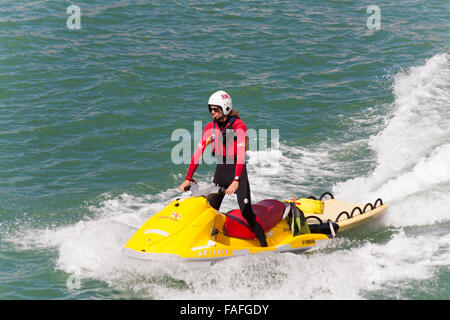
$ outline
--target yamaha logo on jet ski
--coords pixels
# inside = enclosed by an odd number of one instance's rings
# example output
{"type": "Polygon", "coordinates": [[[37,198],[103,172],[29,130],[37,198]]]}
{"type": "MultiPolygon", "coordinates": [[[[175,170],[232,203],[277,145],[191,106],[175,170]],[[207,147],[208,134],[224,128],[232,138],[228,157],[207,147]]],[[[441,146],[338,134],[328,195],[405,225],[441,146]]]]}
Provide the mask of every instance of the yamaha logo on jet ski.
{"type": "Polygon", "coordinates": [[[162,216],[164,215],[157,217],[160,219],[168,219],[175,222],[178,222],[181,217],[181,214],[176,212],[174,212],[170,215],[172,216],[162,216]]]}
{"type": "Polygon", "coordinates": [[[219,256],[228,255],[228,249],[214,249],[210,250],[204,249],[206,250],[199,250],[198,252],[198,256],[219,256]]]}

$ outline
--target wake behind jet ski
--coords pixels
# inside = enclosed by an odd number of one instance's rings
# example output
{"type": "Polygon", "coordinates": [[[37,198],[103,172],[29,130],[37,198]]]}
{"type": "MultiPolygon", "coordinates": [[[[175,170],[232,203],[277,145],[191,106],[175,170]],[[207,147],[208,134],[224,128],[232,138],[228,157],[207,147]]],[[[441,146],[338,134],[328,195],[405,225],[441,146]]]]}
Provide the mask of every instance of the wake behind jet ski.
{"type": "Polygon", "coordinates": [[[252,205],[253,210],[266,235],[268,247],[262,247],[242,216],[239,209],[224,213],[218,211],[209,204],[208,199],[218,193],[223,193],[225,189],[214,186],[201,187],[194,183],[191,187],[192,196],[185,199],[177,198],[145,222],[128,241],[123,249],[125,255],[135,258],[153,260],[172,258],[190,261],[211,261],[268,251],[277,252],[298,252],[308,250],[333,237],[339,232],[350,229],[386,213],[387,206],[379,199],[373,204],[359,205],[335,199],[330,193],[324,193],[318,201],[314,197],[288,200],[266,199],[252,205]],[[328,194],[332,199],[322,200],[328,194]]]}

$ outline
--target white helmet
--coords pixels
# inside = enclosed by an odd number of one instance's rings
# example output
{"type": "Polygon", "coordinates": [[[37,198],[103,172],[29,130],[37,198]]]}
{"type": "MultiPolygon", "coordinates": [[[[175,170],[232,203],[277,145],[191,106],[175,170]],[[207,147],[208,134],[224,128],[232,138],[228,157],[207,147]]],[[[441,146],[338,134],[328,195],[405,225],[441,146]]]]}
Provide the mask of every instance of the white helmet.
{"type": "Polygon", "coordinates": [[[220,106],[222,109],[224,115],[229,115],[232,109],[232,100],[229,94],[222,90],[219,90],[211,95],[208,101],[208,106],[213,105],[220,106]]]}

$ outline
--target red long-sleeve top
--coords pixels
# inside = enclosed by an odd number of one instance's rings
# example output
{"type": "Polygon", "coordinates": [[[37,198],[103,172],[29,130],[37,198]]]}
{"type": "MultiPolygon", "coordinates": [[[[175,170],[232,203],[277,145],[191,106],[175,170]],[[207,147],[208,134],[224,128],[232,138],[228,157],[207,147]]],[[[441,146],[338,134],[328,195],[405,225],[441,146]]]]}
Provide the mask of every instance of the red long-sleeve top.
{"type": "MultiPolygon", "coordinates": [[[[217,124],[213,121],[212,121],[206,125],[203,131],[201,140],[198,145],[192,156],[187,175],[185,179],[193,182],[193,176],[199,164],[202,155],[206,147],[212,142],[212,148],[218,157],[234,158],[236,162],[235,177],[240,177],[245,163],[246,145],[246,131],[247,129],[245,123],[240,119],[235,119],[232,124],[232,128],[234,132],[234,138],[232,142],[223,143],[223,137],[222,132],[217,124]]],[[[224,130],[230,129],[230,122],[229,121],[224,130]]]]}

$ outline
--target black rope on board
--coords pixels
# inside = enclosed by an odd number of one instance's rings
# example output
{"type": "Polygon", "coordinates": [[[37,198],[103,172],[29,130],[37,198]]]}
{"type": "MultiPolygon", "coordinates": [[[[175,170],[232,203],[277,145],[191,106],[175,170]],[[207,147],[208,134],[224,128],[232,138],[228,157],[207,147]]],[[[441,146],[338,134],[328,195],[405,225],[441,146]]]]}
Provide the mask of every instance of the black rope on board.
{"type": "Polygon", "coordinates": [[[352,211],[350,217],[352,218],[354,216],[354,212],[357,211],[359,211],[359,214],[362,214],[363,212],[360,207],[355,207],[352,211]]]}
{"type": "Polygon", "coordinates": [[[335,221],[336,222],[338,222],[340,217],[343,215],[346,215],[348,220],[350,217],[349,213],[346,211],[344,211],[340,213],[337,217],[335,221]]]}
{"type": "Polygon", "coordinates": [[[376,208],[378,203],[380,203],[380,205],[383,205],[383,202],[381,198],[379,198],[375,201],[374,206],[376,208]]]}
{"type": "Polygon", "coordinates": [[[318,198],[320,199],[317,199],[317,198],[313,196],[309,196],[308,199],[317,200],[320,200],[321,201],[324,197],[328,195],[329,197],[330,195],[330,199],[334,199],[334,197],[332,193],[330,192],[325,192],[318,198]]]}
{"type": "Polygon", "coordinates": [[[370,207],[371,210],[375,209],[374,208],[372,204],[371,203],[367,203],[364,208],[363,211],[365,213],[367,208],[370,207]]]}
{"type": "Polygon", "coordinates": [[[324,193],[320,196],[319,200],[321,200],[327,195],[329,195],[331,199],[334,199],[334,197],[330,192],[326,192],[324,193]]]}

